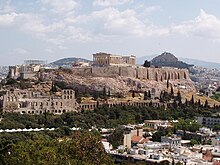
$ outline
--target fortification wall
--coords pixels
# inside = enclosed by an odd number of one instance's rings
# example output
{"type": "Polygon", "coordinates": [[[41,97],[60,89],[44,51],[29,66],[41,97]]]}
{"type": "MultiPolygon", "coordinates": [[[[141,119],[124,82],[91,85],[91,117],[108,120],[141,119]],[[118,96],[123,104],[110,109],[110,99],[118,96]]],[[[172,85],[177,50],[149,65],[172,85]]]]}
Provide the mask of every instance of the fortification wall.
{"type": "Polygon", "coordinates": [[[92,70],[92,76],[95,77],[115,77],[120,76],[120,67],[93,67],[92,70]]]}
{"type": "Polygon", "coordinates": [[[129,67],[120,67],[120,72],[119,76],[130,77],[131,77],[135,78],[136,76],[136,72],[135,68],[129,67]]]}
{"type": "Polygon", "coordinates": [[[107,67],[98,67],[78,68],[73,68],[73,74],[81,76],[103,77],[115,77],[119,76],[135,78],[142,79],[152,80],[159,81],[180,79],[190,79],[189,76],[188,70],[186,69],[163,68],[139,68],[125,67],[109,66],[107,67]]]}
{"type": "Polygon", "coordinates": [[[87,68],[87,67],[83,68],[76,68],[72,69],[72,73],[75,75],[80,75],[78,76],[86,75],[91,76],[92,74],[92,68],[90,67],[87,68]]]}

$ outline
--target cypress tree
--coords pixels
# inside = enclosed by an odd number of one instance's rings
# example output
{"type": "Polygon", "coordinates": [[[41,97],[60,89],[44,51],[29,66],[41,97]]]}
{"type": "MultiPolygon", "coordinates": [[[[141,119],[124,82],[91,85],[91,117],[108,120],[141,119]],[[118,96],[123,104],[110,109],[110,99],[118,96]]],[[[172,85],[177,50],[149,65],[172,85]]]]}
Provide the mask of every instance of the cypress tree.
{"type": "Polygon", "coordinates": [[[146,91],[144,93],[144,100],[147,100],[148,99],[148,95],[146,91]]]}
{"type": "Polygon", "coordinates": [[[208,106],[208,100],[206,99],[204,107],[207,108],[208,108],[209,104],[208,106]]]}
{"type": "Polygon", "coordinates": [[[108,93],[108,97],[112,96],[111,95],[111,92],[109,87],[108,93]]]}
{"type": "Polygon", "coordinates": [[[194,96],[192,94],[191,102],[190,100],[191,105],[194,105],[194,96]]]}
{"type": "Polygon", "coordinates": [[[105,100],[107,95],[106,94],[106,87],[104,87],[103,90],[103,97],[105,100]]]}
{"type": "Polygon", "coordinates": [[[148,94],[148,98],[151,99],[151,93],[149,89],[148,94]]]}
{"type": "Polygon", "coordinates": [[[188,106],[188,101],[189,100],[185,99],[185,106],[188,106]]]}
{"type": "Polygon", "coordinates": [[[133,99],[135,96],[135,91],[133,89],[132,94],[133,99]]]}
{"type": "Polygon", "coordinates": [[[199,108],[201,106],[201,102],[199,98],[198,103],[199,108]]]}
{"type": "Polygon", "coordinates": [[[174,96],[174,93],[173,86],[171,86],[171,98],[175,97],[174,96]]]}
{"type": "Polygon", "coordinates": [[[169,87],[169,78],[167,81],[167,90],[169,87]]]}

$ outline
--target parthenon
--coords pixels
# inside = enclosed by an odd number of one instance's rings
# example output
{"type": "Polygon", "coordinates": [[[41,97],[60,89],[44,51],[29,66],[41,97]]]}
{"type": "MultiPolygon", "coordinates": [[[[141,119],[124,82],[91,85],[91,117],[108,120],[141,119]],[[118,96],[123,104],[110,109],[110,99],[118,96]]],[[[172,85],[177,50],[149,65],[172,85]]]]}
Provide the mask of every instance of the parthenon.
{"type": "Polygon", "coordinates": [[[127,56],[115,55],[101,52],[99,53],[93,54],[93,64],[99,66],[118,66],[116,65],[125,66],[134,66],[136,63],[136,57],[133,55],[127,56]]]}

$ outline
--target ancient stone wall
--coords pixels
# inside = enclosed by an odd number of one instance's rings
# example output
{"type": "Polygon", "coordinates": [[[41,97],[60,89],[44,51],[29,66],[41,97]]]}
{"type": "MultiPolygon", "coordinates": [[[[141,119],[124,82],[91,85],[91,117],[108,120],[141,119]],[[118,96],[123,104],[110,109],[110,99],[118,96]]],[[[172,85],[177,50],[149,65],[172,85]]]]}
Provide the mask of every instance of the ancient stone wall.
{"type": "Polygon", "coordinates": [[[79,68],[73,68],[73,74],[76,75],[83,76],[102,77],[115,77],[119,76],[135,78],[140,79],[152,80],[157,81],[171,80],[182,79],[190,79],[189,76],[188,70],[186,69],[163,68],[142,68],[124,67],[110,66],[108,67],[99,67],[79,68]]]}
{"type": "Polygon", "coordinates": [[[73,74],[76,75],[80,75],[78,76],[83,75],[91,76],[92,74],[92,68],[90,67],[84,67],[86,68],[82,67],[83,68],[78,67],[80,68],[74,68],[72,71],[73,74]]]}
{"type": "Polygon", "coordinates": [[[119,76],[130,77],[131,77],[135,78],[136,76],[136,70],[134,68],[130,67],[120,67],[119,70],[119,76]]]}
{"type": "Polygon", "coordinates": [[[119,73],[120,67],[93,67],[92,70],[92,76],[95,77],[116,77],[120,75],[120,71],[119,73]]]}

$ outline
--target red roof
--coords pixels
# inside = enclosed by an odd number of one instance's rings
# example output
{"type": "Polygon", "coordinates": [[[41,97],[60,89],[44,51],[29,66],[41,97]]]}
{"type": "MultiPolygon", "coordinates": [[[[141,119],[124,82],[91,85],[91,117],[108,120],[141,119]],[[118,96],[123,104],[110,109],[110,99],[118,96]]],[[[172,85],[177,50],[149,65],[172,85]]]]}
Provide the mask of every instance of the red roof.
{"type": "Polygon", "coordinates": [[[133,142],[137,142],[138,143],[142,138],[143,137],[134,135],[133,137],[132,135],[131,141],[133,142]]]}
{"type": "Polygon", "coordinates": [[[135,143],[141,143],[142,144],[149,141],[149,139],[143,138],[144,137],[134,135],[133,137],[132,135],[131,141],[135,143]]]}
{"type": "Polygon", "coordinates": [[[139,143],[141,144],[146,143],[150,140],[146,138],[142,138],[142,139],[139,143]]]}

